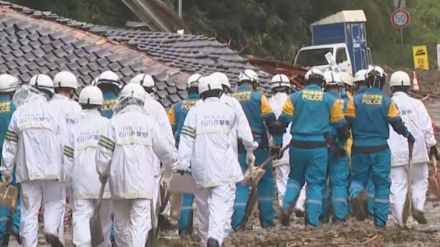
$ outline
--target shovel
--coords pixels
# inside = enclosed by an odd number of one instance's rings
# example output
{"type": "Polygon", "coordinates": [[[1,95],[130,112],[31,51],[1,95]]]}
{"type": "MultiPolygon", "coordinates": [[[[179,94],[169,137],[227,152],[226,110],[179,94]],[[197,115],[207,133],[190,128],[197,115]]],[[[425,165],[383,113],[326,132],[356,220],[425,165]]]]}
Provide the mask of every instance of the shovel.
{"type": "Polygon", "coordinates": [[[90,219],[89,223],[91,238],[91,242],[92,246],[97,246],[104,242],[104,235],[103,235],[101,222],[100,215],[100,209],[107,179],[101,185],[100,191],[99,194],[98,203],[91,218],[90,219]]]}
{"type": "Polygon", "coordinates": [[[409,155],[407,171],[407,192],[403,209],[402,216],[402,221],[404,226],[406,226],[407,222],[408,219],[411,212],[411,198],[412,200],[411,191],[411,180],[410,169],[412,165],[412,161],[413,147],[411,144],[408,145],[409,149],[409,155]]]}
{"type": "Polygon", "coordinates": [[[431,175],[428,180],[429,180],[429,184],[430,190],[437,198],[438,199],[440,199],[440,174],[438,173],[437,164],[437,160],[435,155],[432,155],[431,160],[433,168],[433,171],[431,175]]]}
{"type": "MultiPolygon", "coordinates": [[[[253,178],[255,177],[251,176],[255,174],[254,168],[254,164],[249,164],[249,179],[251,186],[251,190],[249,194],[249,198],[247,202],[245,210],[245,214],[240,226],[241,229],[243,229],[247,223],[249,219],[250,215],[252,215],[254,209],[258,198],[257,189],[257,185],[259,180],[264,174],[263,172],[260,178],[253,178]]],[[[257,167],[257,169],[264,169],[275,157],[276,159],[276,155],[275,155],[270,156],[270,157],[257,167]]],[[[291,145],[287,145],[281,150],[281,154],[285,152],[289,147],[291,145]]],[[[262,173],[257,173],[260,174],[262,173]]]]}
{"type": "MultiPolygon", "coordinates": [[[[244,177],[241,183],[244,184],[250,185],[251,183],[251,178],[255,181],[252,181],[256,184],[258,184],[259,180],[264,176],[265,172],[264,168],[275,158],[275,156],[271,156],[261,164],[260,165],[255,167],[253,165],[252,168],[252,177],[251,174],[251,169],[248,169],[244,175],[244,177]]],[[[281,153],[284,153],[289,147],[289,145],[286,145],[281,151],[281,153]]],[[[280,165],[276,166],[273,166],[273,168],[280,166],[280,165]]]]}

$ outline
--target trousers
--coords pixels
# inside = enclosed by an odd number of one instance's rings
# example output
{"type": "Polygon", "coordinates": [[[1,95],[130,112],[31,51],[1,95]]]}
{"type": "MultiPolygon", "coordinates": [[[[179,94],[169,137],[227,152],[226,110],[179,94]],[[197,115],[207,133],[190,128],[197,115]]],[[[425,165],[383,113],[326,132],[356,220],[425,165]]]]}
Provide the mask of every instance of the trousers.
{"type": "Polygon", "coordinates": [[[22,219],[20,229],[20,234],[23,239],[23,246],[28,247],[33,247],[37,246],[38,240],[38,213],[42,205],[44,209],[44,232],[58,237],[61,242],[64,242],[64,215],[66,203],[65,184],[57,181],[26,181],[21,183],[22,199],[22,204],[21,211],[22,219]]]}
{"type": "MultiPolygon", "coordinates": [[[[73,244],[76,246],[91,246],[91,239],[89,223],[97,205],[97,199],[85,199],[81,200],[75,199],[73,201],[72,217],[73,235],[73,244]]],[[[100,212],[100,216],[103,234],[105,242],[100,245],[100,247],[111,247],[110,236],[112,225],[112,221],[111,217],[112,211],[112,204],[111,200],[103,200],[101,204],[100,212]]]]}
{"type": "Polygon", "coordinates": [[[337,157],[333,152],[329,152],[328,167],[328,186],[324,186],[323,193],[323,211],[321,217],[328,218],[329,208],[326,202],[331,197],[331,208],[333,212],[334,216],[334,220],[345,221],[348,214],[348,177],[349,173],[348,162],[348,156],[341,157],[337,157]]]}
{"type": "MultiPolygon", "coordinates": [[[[265,173],[257,185],[259,214],[260,223],[263,228],[266,228],[272,226],[275,212],[273,205],[275,183],[271,165],[270,164],[265,167],[265,173]]],[[[234,206],[234,212],[232,218],[232,227],[235,231],[239,229],[245,215],[245,209],[249,196],[250,186],[240,183],[236,183],[236,192],[234,206]]],[[[253,152],[256,158],[256,165],[263,163],[269,156],[268,149],[257,149],[253,152]]],[[[239,161],[243,174],[247,171],[248,166],[246,163],[246,152],[239,152],[239,161]]]]}
{"type": "Polygon", "coordinates": [[[146,243],[147,235],[151,227],[151,218],[150,205],[151,203],[149,199],[121,199],[117,200],[113,200],[113,206],[115,230],[115,240],[117,246],[144,247],[146,243]]]}
{"type": "Polygon", "coordinates": [[[390,203],[389,202],[391,181],[389,177],[391,168],[390,155],[390,150],[388,149],[373,154],[359,153],[354,152],[352,155],[352,179],[349,191],[351,199],[365,192],[368,181],[371,176],[374,187],[374,202],[373,207],[374,219],[376,226],[382,227],[386,225],[390,203]]]}
{"type": "Polygon", "coordinates": [[[408,187],[408,183],[410,183],[412,194],[411,202],[414,209],[418,210],[423,212],[426,199],[426,195],[428,188],[428,167],[427,163],[415,163],[410,168],[410,173],[411,181],[408,181],[407,176],[407,166],[400,166],[392,167],[390,176],[391,180],[391,189],[390,196],[391,212],[395,221],[399,224],[403,224],[402,219],[403,208],[406,197],[408,187]]]}
{"type": "Polygon", "coordinates": [[[306,224],[314,226],[319,226],[319,219],[322,209],[322,192],[325,185],[327,166],[328,152],[326,148],[312,148],[308,149],[304,148],[291,147],[289,151],[290,153],[290,162],[291,170],[288,181],[287,188],[283,201],[282,208],[287,209],[293,207],[293,204],[297,202],[300,192],[306,181],[307,183],[306,196],[306,224]]]}
{"type": "Polygon", "coordinates": [[[190,225],[192,221],[193,213],[193,205],[194,195],[191,193],[183,193],[182,199],[182,203],[179,221],[178,222],[178,231],[180,236],[183,236],[190,233],[190,228],[192,228],[192,225],[190,225]]]}
{"type": "Polygon", "coordinates": [[[232,214],[232,210],[234,202],[235,188],[235,184],[228,184],[220,186],[207,188],[199,188],[195,194],[195,200],[197,208],[199,227],[199,232],[201,239],[201,245],[199,246],[205,247],[209,238],[212,238],[218,241],[221,246],[226,236],[227,238],[230,221],[232,214]]]}

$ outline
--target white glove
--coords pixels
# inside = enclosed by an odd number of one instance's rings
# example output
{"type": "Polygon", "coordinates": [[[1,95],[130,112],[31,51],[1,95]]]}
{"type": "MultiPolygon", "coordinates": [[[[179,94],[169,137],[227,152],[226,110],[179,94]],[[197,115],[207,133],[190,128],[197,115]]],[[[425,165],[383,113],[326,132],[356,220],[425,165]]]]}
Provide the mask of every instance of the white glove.
{"type": "Polygon", "coordinates": [[[183,177],[184,173],[191,173],[191,169],[189,168],[177,168],[173,170],[174,173],[178,173],[182,175],[183,177]]]}
{"type": "Polygon", "coordinates": [[[12,180],[10,175],[2,174],[2,181],[7,184],[9,184],[13,181],[12,180]]]}
{"type": "Polygon", "coordinates": [[[246,156],[246,161],[248,165],[251,164],[252,164],[252,167],[255,163],[255,156],[252,151],[247,151],[246,156]]]}
{"type": "Polygon", "coordinates": [[[243,142],[244,145],[247,152],[252,152],[257,149],[259,145],[258,142],[254,141],[250,143],[245,143],[243,142]]]}

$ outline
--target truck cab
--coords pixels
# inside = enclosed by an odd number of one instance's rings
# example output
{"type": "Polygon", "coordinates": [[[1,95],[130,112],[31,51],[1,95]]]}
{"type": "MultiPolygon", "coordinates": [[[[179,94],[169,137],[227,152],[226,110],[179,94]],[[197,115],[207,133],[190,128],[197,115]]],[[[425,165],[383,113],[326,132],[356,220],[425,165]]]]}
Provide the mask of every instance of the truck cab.
{"type": "Polygon", "coordinates": [[[325,56],[329,51],[333,56],[334,62],[338,66],[340,71],[345,71],[353,76],[358,70],[367,69],[371,61],[370,51],[367,44],[366,25],[367,20],[363,10],[344,10],[311,24],[310,29],[312,36],[312,46],[304,47],[299,51],[294,62],[298,65],[306,67],[319,67],[329,65],[325,56]]]}
{"type": "Polygon", "coordinates": [[[346,43],[336,43],[338,44],[324,45],[310,46],[301,48],[297,54],[293,64],[299,65],[308,69],[312,67],[315,67],[322,70],[325,70],[329,68],[329,64],[325,56],[328,53],[332,53],[333,57],[341,72],[345,72],[352,75],[352,65],[349,52],[346,43]]]}

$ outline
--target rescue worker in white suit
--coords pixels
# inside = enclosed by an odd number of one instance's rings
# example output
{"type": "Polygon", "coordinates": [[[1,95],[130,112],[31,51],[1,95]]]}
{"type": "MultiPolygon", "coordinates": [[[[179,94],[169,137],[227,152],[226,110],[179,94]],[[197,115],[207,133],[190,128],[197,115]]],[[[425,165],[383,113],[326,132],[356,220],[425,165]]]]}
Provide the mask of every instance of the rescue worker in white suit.
{"type": "Polygon", "coordinates": [[[51,99],[50,104],[60,111],[61,114],[65,117],[67,124],[68,128],[74,123],[77,116],[81,111],[81,107],[77,102],[72,99],[75,94],[75,92],[79,87],[76,76],[72,73],[68,71],[63,71],[56,74],[53,79],[54,83],[54,87],[55,93],[51,99]]]}
{"type": "MultiPolygon", "coordinates": [[[[100,184],[98,173],[96,171],[96,163],[95,159],[100,135],[105,131],[108,125],[108,119],[101,116],[99,109],[103,103],[103,95],[100,89],[95,86],[87,86],[81,92],[79,98],[83,111],[77,118],[77,122],[73,125],[69,134],[68,141],[64,148],[64,164],[65,170],[68,175],[67,179],[71,181],[73,192],[73,215],[72,219],[73,227],[73,244],[76,246],[91,246],[91,237],[90,233],[89,222],[97,205],[97,199],[99,198],[100,184]]],[[[110,236],[112,223],[111,216],[111,208],[110,191],[107,184],[103,197],[100,210],[100,216],[105,242],[99,246],[111,247],[110,236]]]]}
{"type": "MultiPolygon", "coordinates": [[[[288,98],[290,93],[292,93],[292,86],[289,79],[286,75],[282,74],[278,74],[273,76],[270,83],[271,90],[273,95],[268,101],[274,113],[277,118],[281,115],[283,106],[285,102],[288,98]]],[[[284,151],[282,158],[273,162],[275,167],[276,175],[276,182],[278,191],[278,195],[279,205],[282,205],[282,201],[286,190],[287,182],[288,177],[290,172],[289,157],[289,153],[284,151]]],[[[305,207],[305,198],[306,200],[305,191],[306,186],[305,184],[300,193],[300,195],[295,205],[295,212],[297,216],[304,215],[305,207]]],[[[291,140],[290,127],[290,123],[283,137],[283,146],[289,145],[291,140]]]]}
{"type": "Polygon", "coordinates": [[[37,246],[38,240],[38,213],[41,205],[44,209],[44,229],[47,242],[54,246],[62,246],[62,241],[59,237],[63,227],[61,226],[65,208],[65,201],[64,174],[62,166],[63,147],[65,143],[67,131],[65,120],[62,116],[48,101],[54,92],[52,79],[48,76],[43,74],[38,74],[31,78],[29,84],[21,87],[13,97],[17,108],[12,117],[6,136],[2,152],[3,157],[1,171],[4,179],[9,182],[15,165],[17,180],[21,185],[23,202],[21,211],[22,219],[20,234],[23,239],[23,246],[28,247],[37,246]]]}
{"type": "Polygon", "coordinates": [[[125,86],[118,97],[118,103],[114,109],[115,113],[110,122],[104,135],[101,135],[97,154],[97,170],[100,177],[101,183],[105,183],[108,177],[113,204],[116,246],[145,247],[148,232],[151,228],[151,220],[150,207],[154,194],[155,181],[154,177],[155,165],[154,160],[155,156],[159,157],[164,165],[171,165],[177,162],[177,152],[173,143],[167,138],[163,138],[161,127],[146,113],[144,107],[145,91],[140,85],[132,83],[125,86]]]}
{"type": "MultiPolygon", "coordinates": [[[[236,98],[230,95],[231,91],[232,92],[230,83],[228,77],[224,73],[218,72],[214,72],[210,76],[215,80],[222,85],[223,91],[221,98],[220,96],[221,101],[225,103],[236,111],[238,121],[235,130],[231,131],[230,139],[231,145],[238,160],[239,156],[238,151],[238,142],[242,140],[254,141],[251,129],[248,121],[240,103],[236,98]]],[[[226,232],[226,236],[230,234],[233,230],[231,224],[232,217],[233,213],[233,208],[230,208],[228,220],[226,232]]],[[[239,162],[238,165],[233,168],[236,176],[242,176],[243,174],[239,162]]],[[[253,153],[248,153],[249,157],[246,159],[255,163],[255,158],[253,153]]],[[[256,147],[259,143],[254,143],[256,147]]]]}
{"type": "Polygon", "coordinates": [[[391,152],[391,164],[392,166],[390,176],[392,182],[391,187],[390,196],[391,212],[395,220],[398,224],[402,224],[402,214],[409,183],[412,191],[412,216],[419,224],[428,224],[424,214],[424,206],[426,199],[426,194],[428,187],[428,164],[429,158],[428,154],[438,156],[437,150],[435,146],[436,142],[433,130],[431,119],[423,103],[419,100],[410,97],[407,93],[411,85],[409,75],[402,71],[397,71],[391,75],[390,82],[390,86],[393,93],[392,99],[398,108],[403,121],[415,139],[414,149],[412,155],[412,164],[409,168],[410,176],[412,181],[407,181],[408,164],[409,154],[408,145],[401,145],[405,142],[405,138],[398,135],[394,130],[390,129],[390,135],[388,142],[391,152]]]}
{"type": "MultiPolygon", "coordinates": [[[[198,212],[199,226],[199,231],[201,239],[201,246],[215,247],[221,246],[228,233],[225,229],[229,228],[231,213],[233,207],[235,194],[235,184],[243,179],[242,174],[237,174],[235,167],[239,166],[237,157],[234,153],[234,148],[231,144],[231,135],[235,135],[239,118],[235,109],[229,106],[220,100],[223,89],[216,77],[208,76],[200,79],[198,88],[202,99],[188,113],[182,130],[179,148],[179,162],[176,170],[185,171],[191,171],[192,175],[195,180],[197,187],[195,194],[195,199],[198,212]]],[[[252,153],[257,146],[253,139],[242,139],[243,143],[248,152],[248,162],[253,162],[255,158],[252,153]]]]}
{"type": "MultiPolygon", "coordinates": [[[[55,75],[53,79],[54,83],[54,87],[55,93],[52,98],[50,102],[51,105],[60,112],[61,115],[65,118],[67,127],[69,131],[74,123],[78,115],[81,111],[81,107],[77,102],[72,99],[75,94],[75,92],[79,87],[76,76],[72,73],[68,71],[61,71],[55,75]]],[[[70,201],[72,197],[72,191],[71,186],[67,180],[66,182],[66,192],[68,200],[70,201]]],[[[64,216],[62,219],[61,226],[63,229],[60,229],[60,235],[59,237],[62,242],[64,238],[64,216]]]]}
{"type": "MultiPolygon", "coordinates": [[[[154,89],[155,85],[153,77],[151,75],[144,73],[145,74],[140,74],[134,77],[130,82],[141,85],[144,89],[146,91],[144,107],[146,111],[151,118],[157,122],[158,126],[160,126],[164,137],[168,138],[171,143],[175,144],[174,137],[167,113],[163,106],[154,98],[154,89]]],[[[158,205],[158,200],[160,200],[160,186],[161,181],[165,184],[161,185],[163,186],[168,183],[171,178],[172,174],[172,169],[161,169],[160,159],[156,156],[154,157],[155,171],[155,185],[153,201],[153,205],[158,205]]],[[[160,212],[161,214],[159,216],[161,222],[167,221],[165,217],[166,212],[160,212]]]]}

